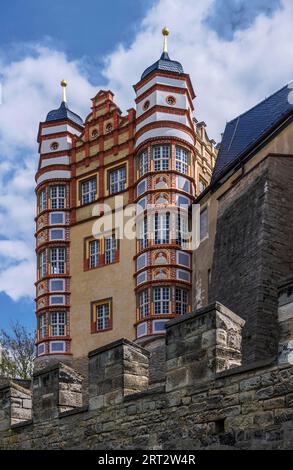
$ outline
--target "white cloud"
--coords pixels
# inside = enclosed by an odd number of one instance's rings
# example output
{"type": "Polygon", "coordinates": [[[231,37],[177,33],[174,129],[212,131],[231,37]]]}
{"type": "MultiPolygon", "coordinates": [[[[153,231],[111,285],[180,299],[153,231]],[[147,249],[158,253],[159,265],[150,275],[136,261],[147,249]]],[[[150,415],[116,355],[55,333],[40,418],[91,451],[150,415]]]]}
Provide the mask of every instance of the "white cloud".
{"type": "MultiPolygon", "coordinates": [[[[290,0],[283,0],[283,9],[277,11],[269,17],[261,15],[248,27],[235,33],[231,41],[224,40],[208,28],[206,18],[214,10],[215,0],[158,0],[156,4],[147,12],[130,47],[118,45],[116,50],[105,59],[104,75],[107,88],[111,88],[116,94],[116,102],[125,110],[135,105],[132,85],[138,81],[144,69],[159,58],[162,44],[161,29],[167,23],[172,33],[169,40],[171,57],[182,62],[186,73],[190,74],[197,96],[195,103],[197,117],[207,122],[210,137],[218,138],[228,120],[244,111],[292,79],[293,51],[291,47],[293,5],[290,0]]],[[[34,175],[38,159],[36,138],[39,120],[44,120],[48,111],[59,106],[60,98],[59,80],[64,77],[69,81],[68,94],[71,109],[85,116],[90,110],[90,98],[100,89],[91,85],[80,61],[69,60],[65,54],[50,47],[28,45],[24,50],[22,59],[11,61],[4,50],[1,55],[1,80],[3,87],[3,102],[0,107],[0,238],[7,238],[8,244],[0,244],[0,255],[4,263],[0,267],[0,289],[16,300],[22,296],[34,296],[34,214],[35,210],[34,175]]]]}

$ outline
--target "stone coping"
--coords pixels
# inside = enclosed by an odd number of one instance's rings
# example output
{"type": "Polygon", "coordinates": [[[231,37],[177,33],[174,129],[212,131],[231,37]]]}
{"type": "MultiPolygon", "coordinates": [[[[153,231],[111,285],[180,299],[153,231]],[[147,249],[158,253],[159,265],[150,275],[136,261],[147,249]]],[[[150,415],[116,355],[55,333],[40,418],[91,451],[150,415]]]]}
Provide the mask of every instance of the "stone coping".
{"type": "MultiPolygon", "coordinates": [[[[233,368],[230,369],[216,374],[216,379],[224,378],[230,376],[252,371],[257,371],[258,369],[262,369],[268,367],[275,366],[280,368],[280,367],[277,363],[277,359],[276,357],[272,357],[261,361],[259,361],[233,368]]],[[[288,366],[283,367],[288,369],[288,366]]]]}
{"type": "Polygon", "coordinates": [[[293,276],[291,277],[286,279],[282,281],[283,282],[279,284],[278,288],[279,292],[282,292],[283,290],[287,290],[288,288],[292,286],[293,289],[293,276]]]}
{"type": "Polygon", "coordinates": [[[59,414],[59,417],[60,419],[66,417],[74,415],[85,412],[87,412],[89,409],[88,405],[87,405],[80,407],[72,409],[72,410],[65,411],[59,414]]]}
{"type": "Polygon", "coordinates": [[[27,388],[22,385],[18,384],[18,383],[13,381],[13,379],[8,379],[7,383],[4,384],[0,386],[0,391],[7,389],[12,387],[23,393],[28,394],[26,395],[31,396],[31,390],[27,388]]]}
{"type": "Polygon", "coordinates": [[[16,430],[14,429],[21,428],[27,426],[32,425],[34,424],[32,419],[30,420],[23,421],[15,424],[13,424],[11,425],[11,429],[16,430]]]}
{"type": "Polygon", "coordinates": [[[133,394],[128,395],[124,396],[124,402],[131,401],[137,399],[139,399],[154,395],[159,394],[157,395],[165,393],[165,386],[159,386],[161,387],[151,388],[149,389],[144,391],[133,394]]]}
{"type": "Polygon", "coordinates": [[[130,341],[126,339],[121,339],[101,347],[95,350],[89,352],[88,355],[89,358],[115,348],[121,346],[125,345],[130,346],[140,351],[147,356],[150,356],[150,352],[145,349],[137,344],[130,341]]]}
{"type": "Polygon", "coordinates": [[[33,378],[52,372],[61,368],[69,369],[73,374],[81,379],[85,378],[75,370],[68,365],[63,363],[64,362],[59,362],[52,365],[34,372],[33,374],[33,378]]]}
{"type": "Polygon", "coordinates": [[[166,325],[167,330],[173,326],[178,324],[183,323],[189,320],[193,320],[212,312],[216,311],[228,317],[235,323],[242,327],[245,325],[245,321],[226,307],[219,302],[215,302],[201,309],[200,309],[193,313],[184,315],[180,317],[170,320],[166,325]]]}

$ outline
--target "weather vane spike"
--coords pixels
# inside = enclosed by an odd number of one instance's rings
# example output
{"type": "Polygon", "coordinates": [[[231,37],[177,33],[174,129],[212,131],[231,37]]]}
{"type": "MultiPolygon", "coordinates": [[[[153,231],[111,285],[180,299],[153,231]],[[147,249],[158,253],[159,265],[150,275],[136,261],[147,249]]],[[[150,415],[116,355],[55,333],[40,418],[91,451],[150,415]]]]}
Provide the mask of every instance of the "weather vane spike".
{"type": "Polygon", "coordinates": [[[62,88],[62,102],[66,102],[66,93],[67,81],[63,79],[60,84],[62,88]]]}
{"type": "Polygon", "coordinates": [[[166,27],[165,26],[162,30],[162,32],[164,39],[163,51],[164,53],[168,53],[168,38],[167,40],[169,33],[170,35],[170,30],[166,27]]]}

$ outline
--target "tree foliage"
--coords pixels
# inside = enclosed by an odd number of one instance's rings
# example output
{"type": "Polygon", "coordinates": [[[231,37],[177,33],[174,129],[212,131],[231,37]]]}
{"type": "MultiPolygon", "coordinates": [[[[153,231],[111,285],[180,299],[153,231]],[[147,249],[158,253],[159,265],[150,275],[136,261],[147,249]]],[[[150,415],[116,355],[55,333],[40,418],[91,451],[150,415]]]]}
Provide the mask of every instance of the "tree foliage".
{"type": "Polygon", "coordinates": [[[0,348],[1,352],[0,363],[0,375],[9,378],[28,379],[32,376],[33,370],[33,364],[35,356],[35,335],[23,325],[18,322],[14,322],[11,326],[11,333],[4,330],[0,330],[0,348]]]}

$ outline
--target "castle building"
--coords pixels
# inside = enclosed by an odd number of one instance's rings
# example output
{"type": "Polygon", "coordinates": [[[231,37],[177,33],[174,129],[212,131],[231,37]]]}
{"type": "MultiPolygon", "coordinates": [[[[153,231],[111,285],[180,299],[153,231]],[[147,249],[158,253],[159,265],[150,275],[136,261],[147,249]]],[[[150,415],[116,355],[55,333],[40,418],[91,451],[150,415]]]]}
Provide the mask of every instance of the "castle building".
{"type": "Polygon", "coordinates": [[[91,111],[84,121],[69,109],[66,98],[66,82],[62,80],[62,101],[59,108],[48,113],[46,120],[40,123],[38,137],[40,158],[36,179],[37,210],[36,225],[37,279],[36,286],[37,346],[37,358],[78,358],[86,356],[89,351],[123,337],[140,343],[164,335],[167,321],[192,311],[192,252],[183,241],[190,219],[189,207],[209,185],[217,154],[214,141],[208,138],[205,122],[198,122],[194,116],[194,91],[189,75],[185,73],[181,64],[169,58],[167,44],[168,28],[163,28],[164,48],[160,59],[145,70],[134,88],[136,94],[135,105],[124,116],[114,100],[113,92],[101,90],[92,100],[91,111]],[[101,220],[123,211],[131,204],[136,204],[136,237],[122,237],[116,226],[98,228],[101,220]]]}

